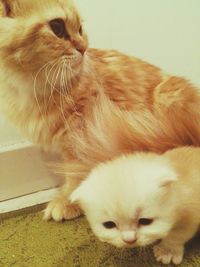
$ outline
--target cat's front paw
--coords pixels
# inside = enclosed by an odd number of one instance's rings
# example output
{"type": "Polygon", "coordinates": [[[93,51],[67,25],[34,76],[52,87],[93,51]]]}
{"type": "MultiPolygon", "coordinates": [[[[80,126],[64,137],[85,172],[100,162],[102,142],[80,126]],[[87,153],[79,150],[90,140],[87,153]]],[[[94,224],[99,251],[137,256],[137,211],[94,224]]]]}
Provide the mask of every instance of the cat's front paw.
{"type": "Polygon", "coordinates": [[[54,219],[52,220],[58,221],[74,219],[82,215],[82,212],[78,205],[74,204],[70,204],[66,199],[66,197],[56,197],[58,198],[53,199],[47,206],[44,212],[44,219],[47,220],[54,219]]]}
{"type": "Polygon", "coordinates": [[[164,264],[168,264],[173,263],[177,265],[181,263],[183,258],[184,250],[184,246],[168,247],[162,244],[162,241],[160,244],[156,245],[153,247],[154,255],[156,259],[158,262],[162,262],[164,264]]]}

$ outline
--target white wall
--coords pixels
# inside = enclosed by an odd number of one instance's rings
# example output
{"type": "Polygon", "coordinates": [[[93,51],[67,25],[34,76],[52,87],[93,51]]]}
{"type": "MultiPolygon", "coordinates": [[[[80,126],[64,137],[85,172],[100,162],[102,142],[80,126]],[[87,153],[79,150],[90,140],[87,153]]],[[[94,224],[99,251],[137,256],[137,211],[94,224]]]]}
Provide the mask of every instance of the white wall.
{"type": "Polygon", "coordinates": [[[146,60],[161,67],[168,72],[175,74],[184,76],[190,79],[195,83],[200,85],[200,0],[74,0],[77,4],[85,21],[85,27],[88,32],[91,46],[102,48],[114,48],[136,56],[146,60]]]}

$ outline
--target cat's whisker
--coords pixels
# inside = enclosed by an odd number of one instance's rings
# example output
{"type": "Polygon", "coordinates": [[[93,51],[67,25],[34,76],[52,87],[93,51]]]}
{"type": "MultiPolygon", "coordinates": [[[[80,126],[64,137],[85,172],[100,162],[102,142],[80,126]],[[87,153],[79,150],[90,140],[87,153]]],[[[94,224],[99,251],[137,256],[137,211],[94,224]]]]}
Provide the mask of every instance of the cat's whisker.
{"type": "Polygon", "coordinates": [[[60,73],[61,67],[60,69],[60,64],[58,64],[53,74],[52,79],[53,81],[54,79],[54,84],[53,82],[51,86],[51,90],[50,101],[52,98],[54,102],[58,109],[59,109],[58,103],[57,102],[54,97],[54,92],[58,93],[59,96],[59,90],[57,90],[56,86],[60,73]]]}
{"type": "Polygon", "coordinates": [[[66,69],[66,60],[64,60],[63,63],[63,93],[65,97],[65,99],[69,102],[67,103],[73,104],[73,102],[74,104],[73,99],[70,93],[69,93],[72,89],[73,88],[69,88],[68,77],[69,72],[67,71],[69,71],[67,67],[66,69]]]}
{"type": "Polygon", "coordinates": [[[62,62],[62,68],[61,83],[62,86],[61,87],[61,92],[63,97],[67,99],[68,99],[67,86],[66,80],[65,78],[67,74],[65,67],[65,62],[62,62]]]}
{"type": "Polygon", "coordinates": [[[46,92],[48,85],[48,67],[51,65],[49,64],[45,69],[45,77],[46,79],[44,88],[43,93],[44,91],[43,95],[44,99],[44,104],[45,114],[47,114],[47,111],[48,107],[46,101],[46,92]]]}
{"type": "MultiPolygon", "coordinates": [[[[75,109],[74,101],[72,96],[69,92],[73,89],[71,88],[73,87],[69,88],[70,84],[69,86],[69,67],[67,65],[67,61],[65,60],[63,60],[63,83],[64,81],[63,87],[63,91],[65,92],[63,92],[65,96],[65,98],[67,101],[67,102],[71,104],[71,107],[74,112],[76,112],[76,107],[75,109]]],[[[68,124],[68,127],[70,127],[70,124],[68,124]]],[[[71,76],[70,79],[71,81],[71,76]]]]}
{"type": "MultiPolygon", "coordinates": [[[[66,61],[64,58],[62,61],[62,75],[63,73],[62,78],[62,91],[63,95],[67,100],[71,102],[72,100],[72,98],[70,94],[69,95],[68,81],[67,77],[69,73],[69,69],[67,68],[66,67],[66,61]]],[[[70,89],[71,91],[71,88],[70,89]]]]}
{"type": "Polygon", "coordinates": [[[63,102],[65,97],[63,93],[64,85],[65,87],[64,80],[64,75],[63,71],[64,71],[63,67],[63,63],[62,62],[61,69],[61,78],[60,83],[61,87],[60,98],[60,105],[62,116],[64,120],[64,123],[68,124],[67,122],[67,118],[65,117],[65,113],[64,109],[63,105],[64,107],[63,102]]]}
{"type": "Polygon", "coordinates": [[[55,83],[56,84],[60,74],[61,76],[62,74],[62,66],[61,64],[58,65],[58,69],[56,69],[57,73],[56,72],[56,76],[53,87],[54,87],[53,90],[58,93],[59,98],[60,102],[59,104],[61,105],[59,106],[56,100],[54,98],[52,93],[52,97],[56,106],[61,112],[62,115],[64,119],[64,122],[67,123],[67,120],[64,114],[64,111],[62,102],[62,98],[63,94],[61,94],[61,89],[62,91],[61,86],[62,88],[61,79],[60,82],[60,90],[59,90],[55,87],[55,83]]]}
{"type": "Polygon", "coordinates": [[[57,60],[53,67],[51,69],[48,76],[48,80],[50,87],[51,85],[50,89],[50,93],[47,105],[48,108],[48,106],[51,101],[51,98],[58,109],[59,108],[57,104],[57,102],[54,98],[54,92],[58,92],[56,88],[56,85],[60,70],[60,68],[59,61],[57,60]],[[51,76],[51,79],[52,81],[49,80],[49,76],[51,76]],[[55,66],[55,71],[54,69],[55,66]],[[51,74],[52,72],[52,76],[51,74]]]}
{"type": "Polygon", "coordinates": [[[72,75],[72,70],[71,66],[69,62],[65,61],[65,65],[68,70],[66,78],[66,84],[68,85],[67,88],[68,88],[67,91],[68,97],[70,101],[73,106],[72,106],[73,108],[72,109],[76,112],[77,112],[76,108],[74,104],[74,100],[72,94],[69,93],[73,90],[72,80],[73,74],[72,75]]]}
{"type": "MultiPolygon", "coordinates": [[[[48,73],[48,75],[46,75],[46,83],[47,83],[51,86],[50,89],[49,98],[46,105],[46,111],[47,113],[48,109],[49,104],[51,101],[54,89],[54,88],[56,81],[55,82],[54,80],[54,76],[59,66],[56,64],[58,64],[58,60],[56,60],[56,61],[52,66],[48,73]],[[51,81],[49,80],[49,76],[50,78],[52,71],[53,73],[51,80],[53,81],[51,81]],[[54,69],[55,67],[55,71],[54,69]],[[54,81],[54,83],[52,82],[54,81]]],[[[45,97],[46,99],[46,96],[45,97]]]]}
{"type": "Polygon", "coordinates": [[[42,110],[39,99],[38,100],[38,95],[37,93],[38,91],[36,87],[37,87],[37,79],[38,77],[41,73],[46,67],[47,65],[48,67],[49,62],[48,62],[45,64],[39,69],[34,78],[33,87],[33,91],[35,100],[37,104],[38,108],[43,120],[46,121],[44,117],[44,112],[43,114],[42,110]]]}
{"type": "Polygon", "coordinates": [[[50,83],[49,77],[51,74],[51,70],[52,72],[55,66],[56,66],[57,62],[54,61],[50,63],[45,69],[45,75],[46,79],[44,88],[43,92],[44,104],[44,111],[45,113],[48,126],[50,129],[48,113],[49,102],[50,104],[49,98],[47,101],[47,95],[52,95],[51,94],[51,90],[52,90],[50,86],[50,91],[49,88],[48,83],[51,86],[51,81],[50,83]],[[49,69],[50,66],[50,71],[49,69]],[[48,94],[47,93],[48,90],[48,94]]]}
{"type": "Polygon", "coordinates": [[[48,76],[47,77],[47,81],[51,87],[52,85],[54,89],[56,82],[56,80],[54,80],[54,76],[57,71],[59,67],[59,62],[57,59],[56,61],[50,70],[48,76]],[[55,69],[51,78],[51,81],[50,79],[51,73],[53,70],[55,66],[57,68],[55,69]]]}
{"type": "Polygon", "coordinates": [[[53,69],[57,64],[57,60],[53,61],[49,64],[50,65],[48,66],[47,67],[45,70],[46,83],[47,83],[51,86],[52,85],[52,81],[49,80],[49,79],[51,72],[53,69]],[[50,66],[51,67],[49,71],[48,68],[50,66]]]}
{"type": "Polygon", "coordinates": [[[73,103],[73,99],[71,94],[70,93],[72,90],[72,86],[71,79],[72,75],[71,74],[71,67],[65,60],[65,67],[67,70],[67,74],[65,78],[66,88],[66,92],[71,102],[73,103]]]}
{"type": "Polygon", "coordinates": [[[72,89],[71,77],[73,76],[73,72],[70,64],[69,61],[67,65],[69,70],[69,75],[68,79],[70,88],[71,91],[72,89]]]}

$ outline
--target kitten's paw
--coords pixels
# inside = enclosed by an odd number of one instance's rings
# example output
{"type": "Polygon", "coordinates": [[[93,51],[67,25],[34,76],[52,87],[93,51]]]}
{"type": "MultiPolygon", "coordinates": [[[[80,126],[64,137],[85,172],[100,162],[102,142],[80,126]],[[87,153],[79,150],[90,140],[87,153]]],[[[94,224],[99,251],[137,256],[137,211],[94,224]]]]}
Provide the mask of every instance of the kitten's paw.
{"type": "Polygon", "coordinates": [[[82,213],[81,209],[75,204],[69,204],[65,197],[58,197],[51,201],[47,206],[47,207],[44,212],[44,219],[47,220],[53,219],[53,220],[57,221],[68,220],[73,219],[78,217],[83,214],[82,213]]]}
{"type": "Polygon", "coordinates": [[[157,245],[156,245],[153,247],[154,255],[156,259],[158,262],[162,262],[164,264],[170,264],[171,262],[177,265],[181,263],[183,258],[184,251],[184,247],[182,246],[172,247],[170,248],[165,246],[161,243],[157,245]]]}

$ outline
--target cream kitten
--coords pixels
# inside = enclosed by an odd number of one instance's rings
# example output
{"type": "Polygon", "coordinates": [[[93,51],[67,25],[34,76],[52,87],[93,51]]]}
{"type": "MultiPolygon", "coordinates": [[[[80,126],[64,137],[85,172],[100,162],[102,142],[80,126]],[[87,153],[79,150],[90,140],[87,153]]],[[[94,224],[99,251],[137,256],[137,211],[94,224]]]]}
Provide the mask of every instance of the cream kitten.
{"type": "Polygon", "coordinates": [[[172,262],[175,264],[181,263],[184,251],[184,245],[197,231],[200,221],[200,148],[184,147],[169,151],[162,155],[151,153],[136,153],[132,155],[123,156],[107,163],[101,164],[93,170],[89,176],[71,195],[71,200],[81,205],[94,232],[100,240],[110,243],[118,247],[128,247],[145,246],[161,239],[160,243],[154,246],[154,254],[157,260],[165,264],[172,262]]]}

